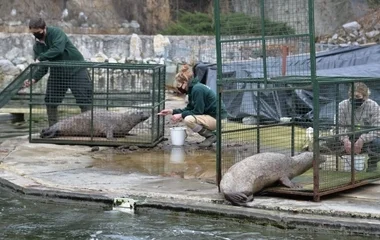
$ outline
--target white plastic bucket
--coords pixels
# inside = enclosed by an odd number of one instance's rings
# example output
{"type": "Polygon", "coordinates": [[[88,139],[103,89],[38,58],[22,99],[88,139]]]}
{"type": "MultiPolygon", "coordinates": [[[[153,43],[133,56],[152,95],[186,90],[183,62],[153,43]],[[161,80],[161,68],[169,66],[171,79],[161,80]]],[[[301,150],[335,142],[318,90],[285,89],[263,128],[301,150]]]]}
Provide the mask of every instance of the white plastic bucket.
{"type": "MultiPolygon", "coordinates": [[[[337,166],[336,161],[336,156],[334,155],[321,155],[321,157],[325,159],[325,162],[322,162],[320,165],[320,169],[334,171],[336,171],[337,166]]],[[[341,161],[341,160],[340,156],[338,159],[341,161]]]]}
{"type": "MultiPolygon", "coordinates": [[[[358,155],[354,155],[354,169],[357,171],[362,171],[365,169],[365,165],[366,155],[362,154],[358,155]]],[[[351,155],[343,155],[341,159],[341,170],[343,171],[347,171],[347,172],[351,171],[351,155]]]]}
{"type": "Polygon", "coordinates": [[[177,146],[183,146],[185,142],[186,136],[187,138],[186,128],[184,127],[173,127],[175,128],[170,128],[170,133],[172,145],[177,146]]]}

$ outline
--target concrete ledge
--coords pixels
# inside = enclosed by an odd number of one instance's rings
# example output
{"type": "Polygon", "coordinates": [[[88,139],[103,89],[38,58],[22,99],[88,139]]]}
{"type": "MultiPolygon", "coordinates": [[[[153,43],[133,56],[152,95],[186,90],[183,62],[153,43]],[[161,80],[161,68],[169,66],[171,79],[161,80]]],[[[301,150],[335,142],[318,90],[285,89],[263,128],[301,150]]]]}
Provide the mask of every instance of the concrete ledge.
{"type": "Polygon", "coordinates": [[[252,222],[259,225],[271,225],[283,229],[303,229],[309,231],[324,231],[328,230],[333,231],[339,231],[350,234],[380,236],[380,221],[376,220],[370,221],[366,219],[350,218],[303,214],[283,212],[274,211],[240,207],[228,205],[200,203],[196,203],[186,202],[180,203],[157,201],[148,201],[144,203],[137,203],[136,207],[137,211],[143,210],[145,208],[154,208],[165,209],[175,211],[182,211],[212,215],[227,217],[237,218],[252,222]]]}

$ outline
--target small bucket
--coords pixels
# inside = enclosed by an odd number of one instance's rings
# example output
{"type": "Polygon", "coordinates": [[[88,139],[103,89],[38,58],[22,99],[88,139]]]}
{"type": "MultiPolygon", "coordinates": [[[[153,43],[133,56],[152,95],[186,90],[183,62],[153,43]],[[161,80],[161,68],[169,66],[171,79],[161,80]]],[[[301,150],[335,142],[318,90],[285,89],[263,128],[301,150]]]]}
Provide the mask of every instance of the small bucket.
{"type": "MultiPolygon", "coordinates": [[[[358,155],[354,155],[354,170],[357,171],[362,171],[365,169],[365,165],[366,155],[362,154],[358,155]]],[[[343,155],[341,159],[341,169],[344,171],[350,172],[351,170],[351,155],[343,155]]]]}
{"type": "Polygon", "coordinates": [[[170,128],[170,133],[172,145],[177,146],[183,146],[187,137],[186,128],[184,127],[173,127],[175,128],[170,128]]]}

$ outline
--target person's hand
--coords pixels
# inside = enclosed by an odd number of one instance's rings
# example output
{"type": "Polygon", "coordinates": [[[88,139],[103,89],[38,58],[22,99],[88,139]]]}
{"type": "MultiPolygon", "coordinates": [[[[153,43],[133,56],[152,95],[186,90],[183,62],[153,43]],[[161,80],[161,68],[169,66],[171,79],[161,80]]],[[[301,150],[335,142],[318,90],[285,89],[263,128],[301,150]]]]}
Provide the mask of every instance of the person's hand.
{"type": "Polygon", "coordinates": [[[348,139],[346,139],[342,142],[344,143],[344,147],[345,151],[347,154],[351,154],[351,141],[348,139]]]}
{"type": "Polygon", "coordinates": [[[173,114],[173,110],[171,109],[165,109],[163,110],[159,113],[156,115],[164,116],[168,115],[173,114]]]}
{"type": "Polygon", "coordinates": [[[361,138],[360,138],[355,142],[354,147],[354,153],[356,154],[360,154],[362,150],[364,144],[364,140],[361,138]]]}
{"type": "Polygon", "coordinates": [[[32,85],[36,82],[35,79],[30,80],[32,81],[28,80],[25,80],[23,84],[23,87],[21,88],[26,88],[31,86],[32,85]]]}
{"type": "Polygon", "coordinates": [[[174,114],[171,118],[172,121],[174,122],[178,122],[182,120],[182,114],[174,114]]]}

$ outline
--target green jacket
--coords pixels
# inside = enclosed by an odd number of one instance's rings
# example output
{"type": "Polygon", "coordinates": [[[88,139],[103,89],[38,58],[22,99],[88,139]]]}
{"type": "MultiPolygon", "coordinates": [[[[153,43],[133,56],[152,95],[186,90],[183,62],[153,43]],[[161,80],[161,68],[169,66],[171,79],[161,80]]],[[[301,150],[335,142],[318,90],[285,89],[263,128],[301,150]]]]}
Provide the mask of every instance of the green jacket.
{"type": "MultiPolygon", "coordinates": [[[[84,61],[84,57],[79,51],[73,44],[65,33],[61,29],[54,27],[47,27],[46,32],[46,36],[44,42],[36,41],[33,47],[34,54],[34,58],[40,61],[84,61]]],[[[39,67],[39,70],[33,75],[33,79],[37,81],[39,80],[47,73],[48,69],[47,67],[39,67]]]]}
{"type": "MultiPolygon", "coordinates": [[[[198,78],[193,78],[188,89],[188,105],[183,109],[174,109],[172,114],[177,114],[181,113],[183,120],[186,116],[193,115],[209,115],[216,118],[217,114],[217,101],[215,92],[211,90],[208,86],[201,83],[198,78]]],[[[222,120],[227,117],[227,113],[224,105],[222,102],[221,115],[222,120]]]]}

